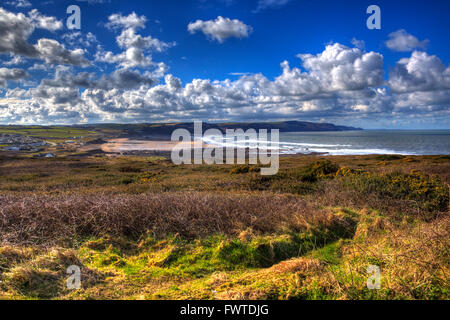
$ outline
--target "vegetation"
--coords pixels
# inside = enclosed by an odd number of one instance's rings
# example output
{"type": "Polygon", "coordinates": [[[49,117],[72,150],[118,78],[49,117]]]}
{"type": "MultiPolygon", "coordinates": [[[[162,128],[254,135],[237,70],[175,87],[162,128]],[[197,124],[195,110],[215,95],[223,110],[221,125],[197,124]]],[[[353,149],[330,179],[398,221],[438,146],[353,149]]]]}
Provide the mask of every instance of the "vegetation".
{"type": "Polygon", "coordinates": [[[0,133],[7,134],[15,134],[24,135],[32,137],[51,139],[67,139],[71,138],[75,136],[90,136],[97,135],[97,132],[79,128],[65,127],[51,126],[47,127],[37,126],[0,126],[0,133]]]}
{"type": "Polygon", "coordinates": [[[0,298],[13,299],[449,299],[450,225],[449,204],[450,158],[443,156],[349,156],[335,157],[303,156],[281,158],[280,171],[276,176],[260,176],[258,166],[176,166],[163,157],[77,157],[48,159],[0,158],[0,298]],[[82,288],[77,290],[66,289],[67,269],[71,264],[81,267],[82,288]],[[381,270],[381,290],[371,290],[366,287],[368,265],[378,265],[381,270]]]}

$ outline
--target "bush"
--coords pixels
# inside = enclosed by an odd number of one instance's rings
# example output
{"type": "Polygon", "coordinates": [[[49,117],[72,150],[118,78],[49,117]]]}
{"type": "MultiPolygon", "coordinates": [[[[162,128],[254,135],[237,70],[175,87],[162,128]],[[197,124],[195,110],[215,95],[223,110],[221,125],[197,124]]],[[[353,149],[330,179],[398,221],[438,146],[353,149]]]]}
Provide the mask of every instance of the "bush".
{"type": "Polygon", "coordinates": [[[142,171],[140,168],[128,166],[124,166],[124,167],[119,168],[119,171],[125,173],[138,173],[142,171]]]}
{"type": "Polygon", "coordinates": [[[379,155],[374,158],[380,161],[384,161],[399,160],[404,158],[404,156],[400,155],[391,155],[387,154],[383,155],[379,155]]]}
{"type": "Polygon", "coordinates": [[[449,190],[447,185],[435,176],[430,176],[419,171],[411,171],[411,173],[407,174],[397,172],[384,174],[342,169],[338,174],[342,176],[344,184],[364,195],[375,193],[382,198],[386,197],[394,199],[399,199],[412,201],[414,206],[428,213],[436,213],[448,210],[449,202],[449,190]]]}
{"type": "Polygon", "coordinates": [[[336,173],[339,169],[338,165],[328,160],[322,160],[314,163],[299,170],[297,174],[300,180],[304,182],[315,182],[321,179],[328,178],[332,178],[336,173]]]}
{"type": "Polygon", "coordinates": [[[341,223],[340,219],[329,215],[322,210],[318,210],[301,199],[287,196],[262,194],[258,195],[230,195],[207,193],[184,192],[186,193],[168,193],[132,195],[78,195],[56,196],[14,196],[0,195],[3,217],[0,221],[0,242],[21,243],[55,243],[80,241],[87,238],[108,236],[125,237],[136,239],[149,232],[159,237],[164,237],[168,234],[178,234],[190,239],[221,233],[229,235],[236,235],[250,227],[258,234],[278,232],[287,230],[298,231],[313,226],[337,229],[341,223]]]}
{"type": "Polygon", "coordinates": [[[260,167],[256,166],[243,165],[235,167],[234,167],[228,172],[231,174],[240,174],[252,172],[256,172],[260,171],[260,167]]]}

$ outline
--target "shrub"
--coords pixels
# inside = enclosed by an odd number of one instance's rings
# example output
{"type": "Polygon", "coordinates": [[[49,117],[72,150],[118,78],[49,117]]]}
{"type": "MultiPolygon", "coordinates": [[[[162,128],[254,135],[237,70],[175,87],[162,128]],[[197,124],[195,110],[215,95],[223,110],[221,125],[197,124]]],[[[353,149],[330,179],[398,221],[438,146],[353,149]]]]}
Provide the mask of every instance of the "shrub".
{"type": "Polygon", "coordinates": [[[338,165],[328,160],[321,160],[299,169],[290,169],[281,171],[277,174],[272,176],[266,176],[254,175],[250,177],[247,185],[250,190],[266,190],[279,191],[287,193],[298,194],[304,195],[313,193],[320,189],[320,185],[316,183],[323,179],[332,179],[339,169],[338,165]]]}
{"type": "Polygon", "coordinates": [[[136,167],[128,166],[124,166],[119,168],[119,171],[125,173],[137,173],[141,172],[141,169],[136,167]]]}
{"type": "Polygon", "coordinates": [[[435,176],[430,176],[419,171],[412,171],[408,174],[398,172],[382,174],[383,173],[372,173],[360,171],[349,171],[344,169],[338,174],[343,176],[344,184],[364,195],[375,193],[382,198],[386,197],[394,199],[400,199],[412,201],[414,206],[424,211],[429,214],[440,212],[447,210],[449,205],[449,190],[447,185],[435,176]]]}
{"type": "Polygon", "coordinates": [[[168,234],[178,234],[190,239],[218,233],[237,236],[241,231],[251,228],[258,234],[280,232],[287,230],[297,231],[307,229],[310,225],[335,229],[341,223],[338,217],[334,218],[325,212],[315,208],[304,200],[289,196],[263,194],[257,195],[231,195],[207,193],[183,192],[185,193],[169,193],[130,195],[110,195],[26,196],[14,196],[0,195],[2,218],[0,222],[0,242],[19,243],[60,243],[65,241],[69,243],[93,237],[114,236],[136,239],[151,231],[155,236],[164,237],[168,234]]]}
{"type": "Polygon", "coordinates": [[[363,170],[358,169],[354,169],[347,167],[342,167],[335,173],[336,177],[344,177],[350,175],[360,174],[364,172],[363,170]]]}
{"type": "Polygon", "coordinates": [[[256,172],[260,171],[260,167],[257,166],[241,165],[240,166],[234,167],[228,172],[231,174],[240,174],[252,172],[256,172]]]}
{"type": "Polygon", "coordinates": [[[392,155],[386,154],[382,155],[379,155],[374,158],[380,161],[384,161],[399,160],[404,158],[404,156],[400,155],[396,155],[394,154],[392,155]]]}
{"type": "Polygon", "coordinates": [[[300,180],[304,182],[315,182],[321,179],[328,178],[332,178],[336,173],[339,169],[338,165],[328,160],[322,160],[314,163],[305,167],[296,172],[300,180]]]}

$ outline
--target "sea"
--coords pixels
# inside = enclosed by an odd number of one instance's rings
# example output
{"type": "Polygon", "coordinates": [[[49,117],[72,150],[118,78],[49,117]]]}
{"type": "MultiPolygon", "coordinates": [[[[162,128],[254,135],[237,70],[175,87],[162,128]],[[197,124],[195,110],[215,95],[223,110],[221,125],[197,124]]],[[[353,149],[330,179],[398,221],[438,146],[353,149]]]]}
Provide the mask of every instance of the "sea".
{"type": "MultiPolygon", "coordinates": [[[[450,155],[450,130],[359,130],[357,131],[321,132],[281,132],[279,138],[279,144],[268,149],[278,149],[280,154],[299,154],[322,153],[328,155],[359,155],[382,154],[417,155],[450,155]]],[[[219,138],[219,137],[208,136],[204,138],[204,142],[220,146],[230,146],[243,147],[242,141],[233,141],[219,138]]]]}

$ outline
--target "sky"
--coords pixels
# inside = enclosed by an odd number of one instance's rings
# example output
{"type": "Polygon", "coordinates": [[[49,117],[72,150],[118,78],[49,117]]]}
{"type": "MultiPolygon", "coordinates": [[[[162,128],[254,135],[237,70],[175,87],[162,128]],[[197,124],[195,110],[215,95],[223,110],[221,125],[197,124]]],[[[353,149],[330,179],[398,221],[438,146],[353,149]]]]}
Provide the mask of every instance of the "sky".
{"type": "Polygon", "coordinates": [[[186,122],[196,120],[215,122],[299,120],[331,123],[374,129],[450,129],[450,21],[450,1],[362,0],[165,0],[74,0],[68,1],[0,0],[0,124],[56,124],[186,122]],[[380,8],[380,29],[369,29],[366,22],[372,13],[365,12],[371,4],[380,8]],[[80,7],[80,29],[70,29],[67,23],[73,12],[67,13],[67,8],[72,5],[80,7]]]}

